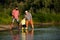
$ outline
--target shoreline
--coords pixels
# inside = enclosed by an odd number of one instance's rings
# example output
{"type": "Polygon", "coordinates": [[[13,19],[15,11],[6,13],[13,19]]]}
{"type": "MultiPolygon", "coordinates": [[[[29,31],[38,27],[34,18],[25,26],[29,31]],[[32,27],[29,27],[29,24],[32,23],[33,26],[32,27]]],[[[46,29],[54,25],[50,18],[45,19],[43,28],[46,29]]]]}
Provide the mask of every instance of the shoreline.
{"type": "MultiPolygon", "coordinates": [[[[5,30],[9,30],[11,25],[5,24],[0,24],[0,31],[5,30]]],[[[60,25],[60,23],[35,23],[34,26],[38,26],[45,25],[43,26],[48,25],[60,25]]]]}

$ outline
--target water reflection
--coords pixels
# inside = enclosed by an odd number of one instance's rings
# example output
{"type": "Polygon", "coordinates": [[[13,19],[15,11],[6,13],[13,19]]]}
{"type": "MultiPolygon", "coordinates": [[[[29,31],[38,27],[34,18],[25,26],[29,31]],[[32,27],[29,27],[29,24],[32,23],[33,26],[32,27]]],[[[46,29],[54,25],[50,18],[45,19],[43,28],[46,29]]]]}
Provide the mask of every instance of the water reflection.
{"type": "MultiPolygon", "coordinates": [[[[0,40],[60,40],[60,29],[58,28],[34,28],[34,30],[16,30],[14,29],[10,31],[11,30],[7,31],[1,31],[0,34],[0,40]]],[[[58,27],[58,26],[57,25],[57,27],[58,27]]]]}
{"type": "Polygon", "coordinates": [[[13,31],[11,30],[10,32],[12,40],[19,40],[20,38],[20,36],[19,31],[13,31]]]}
{"type": "Polygon", "coordinates": [[[33,40],[34,36],[34,30],[26,30],[18,31],[20,30],[16,31],[12,31],[12,29],[10,32],[12,40],[33,40]]]}
{"type": "Polygon", "coordinates": [[[24,30],[26,31],[22,30],[22,40],[33,40],[34,32],[34,30],[24,30]]]}

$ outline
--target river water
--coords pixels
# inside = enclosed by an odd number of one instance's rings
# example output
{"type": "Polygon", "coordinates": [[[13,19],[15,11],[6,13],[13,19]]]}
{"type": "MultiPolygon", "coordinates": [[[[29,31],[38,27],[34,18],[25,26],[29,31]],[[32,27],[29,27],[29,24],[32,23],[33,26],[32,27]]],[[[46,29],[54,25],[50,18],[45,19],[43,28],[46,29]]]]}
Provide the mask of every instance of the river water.
{"type": "Polygon", "coordinates": [[[16,30],[14,30],[2,31],[0,31],[0,40],[60,40],[60,26],[50,26],[44,27],[46,26],[42,27],[44,26],[37,27],[37,25],[34,29],[24,30],[19,29],[21,30],[14,29],[16,30]]]}

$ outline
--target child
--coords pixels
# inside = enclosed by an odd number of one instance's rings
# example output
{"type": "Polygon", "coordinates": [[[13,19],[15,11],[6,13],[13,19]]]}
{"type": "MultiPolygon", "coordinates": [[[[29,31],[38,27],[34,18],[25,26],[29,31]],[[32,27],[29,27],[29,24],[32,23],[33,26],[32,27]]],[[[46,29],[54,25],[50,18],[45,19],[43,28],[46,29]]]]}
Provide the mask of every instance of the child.
{"type": "Polygon", "coordinates": [[[21,21],[20,26],[21,24],[21,26],[23,30],[26,26],[25,19],[24,17],[21,21]]]}

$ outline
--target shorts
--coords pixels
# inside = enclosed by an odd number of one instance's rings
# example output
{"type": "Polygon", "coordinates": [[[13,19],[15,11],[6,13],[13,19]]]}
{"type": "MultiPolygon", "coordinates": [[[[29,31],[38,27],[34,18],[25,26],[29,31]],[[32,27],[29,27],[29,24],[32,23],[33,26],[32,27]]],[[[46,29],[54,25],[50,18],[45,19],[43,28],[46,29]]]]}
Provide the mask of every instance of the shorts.
{"type": "Polygon", "coordinates": [[[16,19],[16,22],[19,22],[19,19],[17,19],[13,18],[12,20],[13,24],[16,19]]]}
{"type": "Polygon", "coordinates": [[[22,27],[26,27],[26,25],[22,25],[22,27]]]}

